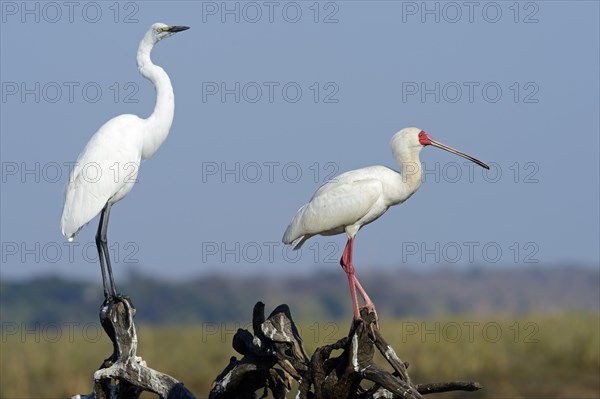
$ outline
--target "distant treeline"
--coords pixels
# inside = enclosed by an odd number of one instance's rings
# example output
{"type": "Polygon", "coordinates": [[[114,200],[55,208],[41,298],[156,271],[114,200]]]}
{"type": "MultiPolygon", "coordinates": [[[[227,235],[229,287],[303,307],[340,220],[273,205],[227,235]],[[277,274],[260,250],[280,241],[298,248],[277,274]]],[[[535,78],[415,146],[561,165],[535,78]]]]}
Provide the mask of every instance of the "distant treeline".
{"type": "MultiPolygon", "coordinates": [[[[506,268],[497,267],[462,270],[444,268],[426,271],[399,269],[392,271],[362,272],[360,278],[376,305],[380,316],[401,317],[429,317],[437,315],[503,313],[519,314],[563,312],[599,312],[600,294],[600,272],[591,268],[575,267],[538,267],[506,268]]],[[[158,325],[227,321],[248,322],[255,302],[264,301],[269,309],[281,303],[289,303],[294,317],[300,321],[345,319],[351,315],[351,304],[346,279],[342,272],[325,271],[321,273],[303,277],[250,277],[210,276],[184,282],[166,282],[138,275],[119,285],[120,291],[130,297],[137,309],[136,322],[158,325]]],[[[98,310],[103,298],[100,283],[70,281],[58,278],[44,278],[23,282],[2,282],[0,286],[0,316],[3,322],[35,323],[94,322],[98,320],[98,310]]]]}

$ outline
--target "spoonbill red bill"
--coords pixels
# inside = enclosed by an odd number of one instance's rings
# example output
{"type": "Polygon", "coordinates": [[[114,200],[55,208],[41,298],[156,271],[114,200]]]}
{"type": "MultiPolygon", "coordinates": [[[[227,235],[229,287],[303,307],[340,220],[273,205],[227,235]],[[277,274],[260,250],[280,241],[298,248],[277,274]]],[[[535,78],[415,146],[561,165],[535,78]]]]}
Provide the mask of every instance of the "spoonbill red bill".
{"type": "Polygon", "coordinates": [[[288,226],[282,239],[283,243],[291,245],[295,250],[300,248],[308,239],[315,235],[329,236],[346,233],[348,239],[341,258],[340,263],[348,278],[353,305],[354,319],[360,319],[356,290],[360,293],[369,311],[375,312],[375,306],[356,277],[352,259],[354,238],[358,231],[364,226],[374,221],[384,214],[391,206],[403,203],[418,190],[422,181],[422,169],[419,155],[424,146],[434,146],[465,158],[487,169],[490,167],[480,160],[439,142],[419,128],[410,127],[401,130],[392,137],[390,145],[395,159],[401,170],[400,172],[383,166],[372,166],[345,172],[322,185],[315,193],[309,202],[300,208],[288,226]]]}

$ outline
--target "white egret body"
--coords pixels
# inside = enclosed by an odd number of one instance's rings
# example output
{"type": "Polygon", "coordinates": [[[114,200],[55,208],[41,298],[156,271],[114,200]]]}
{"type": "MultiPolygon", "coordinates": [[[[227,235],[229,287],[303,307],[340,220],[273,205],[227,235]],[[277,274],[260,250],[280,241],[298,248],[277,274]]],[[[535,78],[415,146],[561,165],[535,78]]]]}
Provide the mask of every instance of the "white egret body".
{"type": "Polygon", "coordinates": [[[166,72],[159,66],[152,63],[150,55],[155,43],[189,27],[171,26],[161,23],[154,23],[141,40],[137,53],[137,63],[140,73],[154,84],[157,95],[156,104],[153,112],[146,120],[131,114],[120,115],[106,122],[91,138],[78,158],[77,163],[72,171],[65,193],[64,205],[61,220],[61,232],[71,241],[82,227],[101,212],[96,239],[101,266],[105,298],[117,296],[110,261],[106,237],[110,209],[112,205],[126,196],[132,189],[137,177],[141,160],[148,159],[157,151],[168,135],[174,117],[174,97],[172,85],[166,72]],[[104,260],[110,281],[110,287],[106,278],[104,260]]]}
{"type": "Polygon", "coordinates": [[[424,146],[432,145],[466,158],[489,170],[488,165],[472,157],[436,141],[420,129],[412,127],[403,129],[394,135],[391,141],[392,152],[402,171],[398,172],[383,166],[372,166],[350,171],[333,178],[318,189],[309,202],[300,208],[285,231],[282,241],[296,249],[300,248],[306,240],[315,235],[334,235],[346,232],[348,240],[340,262],[348,277],[353,303],[354,317],[359,320],[360,316],[355,290],[358,289],[368,308],[374,311],[374,305],[354,275],[354,267],[352,263],[352,254],[354,237],[361,228],[377,219],[386,212],[389,207],[402,203],[417,191],[422,182],[422,170],[419,155],[424,146]]]}

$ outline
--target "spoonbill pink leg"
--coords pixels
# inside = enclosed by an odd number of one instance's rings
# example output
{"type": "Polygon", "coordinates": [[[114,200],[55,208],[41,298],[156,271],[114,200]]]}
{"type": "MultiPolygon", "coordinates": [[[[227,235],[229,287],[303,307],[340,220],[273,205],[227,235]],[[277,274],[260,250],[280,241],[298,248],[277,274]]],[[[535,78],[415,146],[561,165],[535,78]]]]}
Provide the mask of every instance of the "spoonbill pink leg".
{"type": "Polygon", "coordinates": [[[354,277],[355,283],[356,288],[365,301],[365,305],[369,311],[370,313],[374,313],[375,315],[376,321],[377,319],[377,314],[374,303],[372,301],[356,277],[354,277]]]}
{"type": "Polygon", "coordinates": [[[353,245],[354,237],[348,239],[347,243],[341,258],[340,263],[343,269],[346,273],[348,278],[353,305],[354,317],[357,320],[361,319],[357,300],[356,289],[356,279],[354,275],[354,267],[352,263],[352,257],[353,245]]]}

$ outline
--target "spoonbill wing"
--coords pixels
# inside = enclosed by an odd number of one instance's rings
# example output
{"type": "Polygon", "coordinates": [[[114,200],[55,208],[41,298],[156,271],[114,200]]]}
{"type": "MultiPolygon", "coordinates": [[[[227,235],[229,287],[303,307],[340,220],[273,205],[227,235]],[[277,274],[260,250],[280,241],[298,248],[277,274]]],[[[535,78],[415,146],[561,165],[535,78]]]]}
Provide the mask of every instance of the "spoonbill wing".
{"type": "Polygon", "coordinates": [[[313,235],[319,234],[326,235],[338,234],[344,232],[345,227],[356,224],[369,214],[380,198],[383,190],[381,182],[376,179],[359,179],[355,180],[341,179],[335,179],[326,183],[318,190],[310,201],[299,210],[285,232],[283,239],[284,243],[294,243],[298,249],[305,239],[294,242],[300,238],[307,236],[306,239],[313,235]]]}

